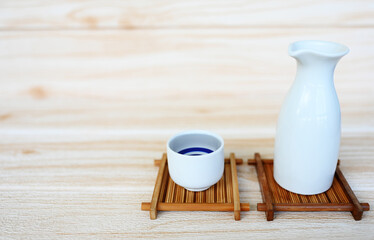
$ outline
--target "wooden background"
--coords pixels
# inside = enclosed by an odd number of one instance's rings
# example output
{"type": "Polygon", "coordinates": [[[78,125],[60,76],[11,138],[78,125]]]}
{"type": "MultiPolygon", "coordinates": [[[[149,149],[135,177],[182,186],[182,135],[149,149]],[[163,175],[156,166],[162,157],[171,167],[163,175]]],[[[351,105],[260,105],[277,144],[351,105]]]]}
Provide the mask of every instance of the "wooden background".
{"type": "Polygon", "coordinates": [[[347,45],[352,51],[341,60],[336,69],[335,84],[341,105],[342,121],[341,168],[359,199],[374,205],[374,1],[356,1],[270,1],[169,1],[74,1],[2,0],[0,4],[0,237],[16,239],[87,238],[201,238],[230,239],[242,237],[264,239],[334,238],[374,239],[374,212],[365,212],[361,222],[355,222],[349,213],[277,213],[274,222],[266,222],[264,213],[255,211],[257,202],[262,201],[254,167],[243,165],[238,167],[241,201],[250,203],[252,211],[243,213],[241,222],[234,222],[232,213],[202,212],[162,212],[156,221],[149,220],[149,213],[140,211],[140,202],[150,200],[157,172],[152,159],[161,157],[167,139],[180,130],[193,129],[207,129],[224,136],[226,155],[234,151],[238,157],[249,158],[256,152],[261,152],[264,157],[272,157],[277,115],[284,97],[294,78],[296,63],[287,53],[288,43],[304,39],[316,39],[336,41],[347,45]]]}

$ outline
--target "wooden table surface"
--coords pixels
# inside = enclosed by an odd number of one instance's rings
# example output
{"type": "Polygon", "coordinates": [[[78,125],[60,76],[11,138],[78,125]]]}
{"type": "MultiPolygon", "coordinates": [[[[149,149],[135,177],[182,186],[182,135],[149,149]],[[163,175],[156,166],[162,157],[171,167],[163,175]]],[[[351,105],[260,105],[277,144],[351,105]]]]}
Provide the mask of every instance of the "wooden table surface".
{"type": "Polygon", "coordinates": [[[237,238],[276,239],[324,238],[333,239],[374,239],[374,212],[365,212],[361,221],[354,221],[350,213],[342,212],[294,213],[290,212],[276,213],[274,222],[267,222],[264,213],[256,211],[256,204],[262,200],[255,168],[247,165],[238,166],[239,185],[241,202],[250,202],[251,211],[242,213],[242,221],[234,221],[232,212],[159,212],[157,220],[149,220],[149,212],[139,210],[141,202],[150,202],[158,169],[153,164],[153,159],[161,157],[168,138],[179,131],[189,129],[207,129],[222,135],[225,141],[225,155],[234,152],[238,158],[252,158],[255,152],[260,152],[264,158],[273,158],[273,145],[277,115],[284,97],[294,78],[295,61],[286,54],[289,42],[304,39],[319,39],[341,42],[350,47],[351,52],[340,61],[336,69],[335,84],[341,105],[342,117],[341,168],[359,200],[374,205],[374,5],[372,1],[241,1],[104,1],[30,1],[20,0],[0,2],[0,239],[84,239],[88,238],[111,239],[152,238],[169,239],[233,239],[237,238]]]}

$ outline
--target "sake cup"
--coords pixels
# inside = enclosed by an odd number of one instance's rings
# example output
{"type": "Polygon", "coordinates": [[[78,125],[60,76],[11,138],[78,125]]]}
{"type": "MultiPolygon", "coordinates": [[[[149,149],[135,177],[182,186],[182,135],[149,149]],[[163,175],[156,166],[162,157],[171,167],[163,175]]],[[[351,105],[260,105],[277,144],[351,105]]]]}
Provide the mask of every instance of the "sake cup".
{"type": "Polygon", "coordinates": [[[174,182],[190,191],[202,191],[207,189],[219,181],[223,175],[224,169],[224,142],[221,137],[211,132],[200,130],[192,130],[179,133],[171,138],[167,143],[167,152],[169,173],[174,182]]]}

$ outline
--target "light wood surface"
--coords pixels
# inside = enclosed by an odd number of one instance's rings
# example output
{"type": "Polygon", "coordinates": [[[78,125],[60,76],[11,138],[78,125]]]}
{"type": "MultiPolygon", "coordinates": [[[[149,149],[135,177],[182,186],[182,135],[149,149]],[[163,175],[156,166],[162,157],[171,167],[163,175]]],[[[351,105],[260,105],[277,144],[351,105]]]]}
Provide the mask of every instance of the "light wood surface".
{"type": "Polygon", "coordinates": [[[140,211],[140,202],[150,202],[158,170],[152,161],[160,158],[168,138],[180,130],[200,128],[214,131],[224,137],[226,157],[231,152],[245,161],[259,151],[263,158],[272,158],[276,119],[281,103],[294,78],[296,63],[287,53],[288,43],[303,39],[320,39],[340,42],[349,46],[351,52],[340,61],[336,69],[335,84],[341,105],[342,116],[341,169],[360,202],[367,202],[374,205],[374,1],[140,1],[6,1],[0,1],[0,239],[83,239],[88,238],[111,239],[153,238],[166,239],[192,239],[196,238],[233,239],[237,238],[272,239],[328,238],[333,239],[374,239],[374,219],[373,210],[364,213],[361,222],[354,221],[350,213],[342,212],[298,213],[276,212],[274,222],[267,222],[263,212],[255,211],[257,203],[262,201],[255,166],[237,165],[240,202],[251,204],[251,211],[241,213],[241,221],[234,221],[230,212],[159,212],[156,220],[149,220],[149,212],[140,211]]]}
{"type": "Polygon", "coordinates": [[[94,29],[120,28],[124,29],[151,28],[190,28],[237,27],[318,27],[322,26],[355,27],[374,27],[373,17],[374,11],[373,1],[365,0],[302,1],[290,0],[280,2],[272,0],[257,1],[253,0],[237,0],[228,2],[223,0],[211,0],[202,2],[198,0],[182,1],[165,0],[161,1],[151,1],[147,0],[127,1],[114,0],[104,1],[90,1],[84,0],[69,2],[65,0],[47,1],[36,1],[19,0],[15,1],[1,1],[0,6],[0,28],[5,29],[79,29],[85,28],[94,29]]]}
{"type": "Polygon", "coordinates": [[[1,74],[0,105],[3,128],[42,128],[47,129],[59,127],[69,128],[102,129],[161,130],[172,132],[179,129],[197,128],[227,130],[231,132],[247,130],[251,133],[270,137],[274,135],[277,115],[284,97],[294,78],[296,63],[286,52],[289,42],[299,39],[319,38],[345,42],[351,49],[351,53],[342,59],[336,70],[335,83],[340,100],[342,111],[343,136],[347,132],[367,134],[374,131],[373,83],[372,72],[374,65],[370,54],[374,51],[374,30],[362,29],[343,30],[339,29],[281,29],[188,30],[86,31],[0,31],[0,70],[1,74]]]}

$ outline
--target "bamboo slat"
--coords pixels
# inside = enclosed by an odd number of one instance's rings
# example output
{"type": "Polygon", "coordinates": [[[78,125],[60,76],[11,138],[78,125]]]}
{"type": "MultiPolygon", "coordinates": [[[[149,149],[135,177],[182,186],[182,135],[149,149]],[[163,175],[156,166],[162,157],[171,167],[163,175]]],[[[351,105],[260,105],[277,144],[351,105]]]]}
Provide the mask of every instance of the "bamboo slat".
{"type": "Polygon", "coordinates": [[[166,193],[166,197],[165,202],[170,203],[172,203],[174,199],[174,195],[175,187],[176,184],[174,182],[171,178],[172,177],[169,177],[167,191],[166,193]]]}
{"type": "Polygon", "coordinates": [[[186,190],[186,203],[194,203],[195,195],[196,194],[192,191],[190,191],[186,190]]]}
{"type": "MultiPolygon", "coordinates": [[[[296,204],[292,203],[280,203],[278,204],[274,204],[274,210],[277,211],[299,211],[303,212],[314,211],[332,211],[330,212],[339,211],[353,211],[354,207],[353,204],[349,203],[331,203],[327,204],[311,203],[307,204],[301,203],[296,204]]],[[[260,202],[257,206],[257,210],[260,211],[266,211],[266,204],[260,202]]],[[[361,203],[361,207],[366,211],[370,210],[369,204],[367,203],[361,203]]]]}
{"type": "Polygon", "coordinates": [[[196,194],[196,203],[204,203],[206,198],[206,196],[205,198],[206,192],[204,191],[202,192],[198,192],[194,193],[196,194]]]}
{"type": "Polygon", "coordinates": [[[209,203],[214,203],[215,201],[214,194],[215,186],[211,186],[210,188],[206,190],[206,202],[209,203]]]}
{"type": "Polygon", "coordinates": [[[168,184],[169,174],[168,169],[168,165],[166,164],[163,176],[161,187],[159,198],[159,202],[164,202],[165,200],[166,193],[168,184]]]}
{"type": "Polygon", "coordinates": [[[255,153],[256,168],[259,182],[263,200],[265,202],[266,206],[266,217],[268,221],[272,221],[274,217],[273,203],[272,198],[273,198],[268,184],[268,180],[266,179],[266,175],[264,170],[263,163],[261,160],[260,154],[259,153],[255,153]]]}
{"type": "Polygon", "coordinates": [[[342,184],[342,188],[344,189],[347,196],[353,204],[354,207],[352,211],[351,212],[355,220],[361,220],[363,213],[364,210],[354,193],[349,185],[342,172],[341,171],[339,166],[337,166],[336,171],[336,176],[341,184],[342,184]]]}
{"type": "Polygon", "coordinates": [[[273,167],[269,164],[263,164],[264,170],[265,170],[266,178],[268,181],[270,189],[272,193],[272,201],[276,203],[280,203],[281,202],[280,200],[279,193],[276,186],[276,183],[273,178],[273,173],[271,167],[273,167]]]}
{"type": "Polygon", "coordinates": [[[337,179],[338,178],[334,178],[333,182],[333,186],[334,190],[337,194],[339,198],[340,202],[348,203],[350,202],[349,199],[345,193],[345,192],[342,186],[337,179]]]}
{"type": "MultiPolygon", "coordinates": [[[[243,159],[236,159],[234,154],[232,152],[229,158],[225,160],[223,176],[216,184],[204,191],[196,192],[189,191],[180,186],[173,181],[168,172],[168,168],[166,154],[164,159],[154,161],[154,165],[161,167],[165,165],[163,173],[159,173],[158,179],[162,178],[158,200],[155,207],[153,208],[154,212],[158,210],[161,211],[234,211],[234,220],[240,220],[240,211],[249,211],[249,204],[240,203],[239,189],[236,164],[243,164],[243,159]]],[[[150,210],[152,205],[149,203],[143,202],[141,208],[143,210],[150,210]]]]}
{"type": "Polygon", "coordinates": [[[156,219],[157,215],[157,205],[159,200],[160,190],[161,192],[162,181],[166,165],[166,154],[163,154],[157,178],[151,202],[150,211],[150,218],[152,219],[156,219]]]}
{"type": "Polygon", "coordinates": [[[226,199],[228,203],[232,203],[233,202],[233,198],[232,181],[232,177],[230,164],[225,164],[225,170],[224,175],[225,173],[225,177],[226,183],[225,181],[226,187],[226,199]]]}
{"type": "Polygon", "coordinates": [[[217,184],[217,203],[225,203],[226,201],[226,196],[225,191],[226,193],[225,184],[225,174],[223,174],[222,178],[220,180],[217,184]]]}
{"type": "Polygon", "coordinates": [[[230,156],[230,161],[232,177],[232,184],[234,204],[234,212],[235,220],[240,220],[240,201],[239,190],[237,173],[235,156],[234,153],[231,153],[230,156]]]}
{"type": "MultiPolygon", "coordinates": [[[[157,210],[162,211],[230,211],[230,212],[234,211],[234,207],[233,204],[225,203],[203,203],[199,204],[195,203],[159,203],[157,209],[157,210]]],[[[249,207],[249,203],[240,203],[240,211],[249,211],[250,209],[249,207]]],[[[150,210],[150,203],[144,201],[141,205],[141,210],[148,211],[150,210]]]]}
{"type": "Polygon", "coordinates": [[[363,211],[368,211],[370,207],[368,203],[360,203],[354,194],[339,167],[339,160],[337,167],[335,176],[331,188],[324,193],[312,195],[303,195],[294,193],[286,190],[278,185],[274,179],[273,174],[273,163],[271,159],[261,160],[260,154],[256,153],[254,160],[248,160],[248,164],[253,165],[256,161],[256,167],[264,203],[257,203],[257,211],[265,211],[268,222],[269,221],[273,220],[273,216],[268,215],[269,211],[303,211],[307,212],[320,211],[329,211],[333,212],[340,211],[351,211],[355,220],[360,220],[362,217],[363,211]]]}

